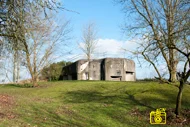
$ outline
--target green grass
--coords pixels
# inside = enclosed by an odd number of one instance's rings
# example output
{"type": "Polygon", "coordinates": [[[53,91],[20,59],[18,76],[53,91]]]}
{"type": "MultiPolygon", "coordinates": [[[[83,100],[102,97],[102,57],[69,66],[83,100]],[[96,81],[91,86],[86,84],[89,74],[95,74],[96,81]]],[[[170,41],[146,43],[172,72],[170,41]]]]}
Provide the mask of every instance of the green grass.
{"type": "MultiPolygon", "coordinates": [[[[26,88],[26,86],[8,85],[0,85],[0,95],[7,95],[11,96],[14,103],[4,108],[0,107],[0,122],[0,127],[8,127],[10,126],[17,127],[15,126],[22,127],[36,126],[41,127],[128,127],[132,126],[141,127],[152,126],[156,127],[162,125],[150,125],[149,120],[149,113],[157,108],[175,109],[175,102],[178,89],[176,86],[167,84],[161,84],[154,82],[116,82],[94,81],[60,81],[58,82],[48,82],[40,83],[40,87],[36,88],[26,88]],[[15,118],[9,118],[2,115],[1,114],[7,114],[5,113],[12,114],[15,118]]],[[[190,109],[190,86],[187,84],[183,94],[182,107],[184,109],[190,109]]]]}

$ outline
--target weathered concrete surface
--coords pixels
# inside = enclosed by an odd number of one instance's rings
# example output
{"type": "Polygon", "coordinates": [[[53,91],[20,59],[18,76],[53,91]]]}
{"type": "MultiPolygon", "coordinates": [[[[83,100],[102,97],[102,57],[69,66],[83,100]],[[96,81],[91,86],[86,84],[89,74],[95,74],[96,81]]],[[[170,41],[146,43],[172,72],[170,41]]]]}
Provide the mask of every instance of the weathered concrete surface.
{"type": "Polygon", "coordinates": [[[124,71],[125,77],[125,81],[136,81],[136,75],[135,71],[136,73],[135,68],[135,62],[131,60],[125,59],[124,62],[124,69],[125,73],[124,71]]]}
{"type": "Polygon", "coordinates": [[[124,80],[123,73],[124,69],[123,66],[124,68],[123,63],[123,59],[115,58],[106,58],[105,61],[105,80],[113,80],[122,81],[124,80]]]}
{"type": "Polygon", "coordinates": [[[113,80],[122,81],[134,81],[136,80],[135,73],[135,63],[131,60],[120,58],[106,58],[105,61],[105,80],[111,80],[115,81],[113,80]]]}
{"type": "Polygon", "coordinates": [[[100,80],[100,74],[101,74],[100,70],[101,72],[100,68],[101,60],[92,60],[89,62],[86,60],[81,60],[77,62],[77,66],[78,68],[77,73],[78,71],[77,76],[78,74],[78,80],[89,80],[87,79],[92,80],[100,80]]]}
{"type": "Polygon", "coordinates": [[[104,59],[99,59],[95,60],[95,59],[90,61],[90,62],[86,60],[80,60],[68,66],[64,67],[62,72],[64,73],[63,79],[74,80],[102,80],[121,81],[135,81],[136,79],[135,69],[135,65],[134,61],[126,59],[120,58],[106,58],[104,59]]]}

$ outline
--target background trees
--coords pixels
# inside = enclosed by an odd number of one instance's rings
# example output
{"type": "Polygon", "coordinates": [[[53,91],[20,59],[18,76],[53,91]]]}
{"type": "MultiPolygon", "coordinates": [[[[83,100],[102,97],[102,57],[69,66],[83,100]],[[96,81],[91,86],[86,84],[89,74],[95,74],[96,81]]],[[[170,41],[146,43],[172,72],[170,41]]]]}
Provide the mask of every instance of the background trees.
{"type": "Polygon", "coordinates": [[[13,77],[16,77],[15,73],[18,73],[19,62],[19,58],[20,54],[23,54],[25,59],[25,64],[29,71],[31,75],[34,87],[36,85],[36,81],[40,70],[50,61],[49,59],[52,54],[53,56],[54,49],[57,44],[64,40],[65,35],[70,31],[66,30],[66,29],[70,21],[63,20],[61,25],[58,26],[53,19],[51,14],[55,13],[56,9],[64,9],[60,3],[53,0],[48,1],[44,0],[32,0],[34,1],[26,0],[17,1],[15,0],[4,0],[0,2],[1,6],[0,15],[0,37],[3,38],[3,44],[7,44],[10,48],[7,48],[7,52],[13,53],[14,59],[14,69],[13,77]]]}
{"type": "Polygon", "coordinates": [[[40,74],[40,79],[52,81],[61,80],[61,76],[63,75],[62,72],[63,67],[68,65],[72,63],[71,62],[61,61],[62,62],[53,63],[48,66],[43,68],[40,74]]]}
{"type": "Polygon", "coordinates": [[[127,21],[123,30],[126,31],[134,32],[135,37],[142,39],[142,42],[138,42],[139,46],[137,51],[132,52],[138,57],[140,56],[152,65],[155,69],[160,79],[162,80],[162,77],[158,68],[158,64],[161,64],[161,60],[163,62],[162,64],[166,65],[169,73],[169,82],[175,82],[176,78],[177,66],[179,62],[183,62],[183,75],[180,81],[180,84],[178,96],[178,100],[176,104],[176,114],[179,115],[180,106],[183,87],[184,81],[186,81],[189,76],[190,61],[189,60],[190,55],[189,52],[190,43],[189,40],[189,25],[190,3],[186,0],[153,0],[155,1],[149,0],[117,0],[123,7],[125,11],[124,12],[134,21],[127,23],[127,21]]]}

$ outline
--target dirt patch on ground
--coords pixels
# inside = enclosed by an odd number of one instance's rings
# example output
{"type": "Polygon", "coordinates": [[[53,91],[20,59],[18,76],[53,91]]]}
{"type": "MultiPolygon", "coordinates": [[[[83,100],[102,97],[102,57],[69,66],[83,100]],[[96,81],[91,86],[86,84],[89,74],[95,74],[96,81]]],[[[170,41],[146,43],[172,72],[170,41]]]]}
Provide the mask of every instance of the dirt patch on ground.
{"type": "Polygon", "coordinates": [[[13,97],[12,97],[8,95],[0,95],[0,107],[4,107],[3,108],[12,106],[14,104],[14,100],[13,97]]]}
{"type": "MultiPolygon", "coordinates": [[[[177,126],[186,126],[184,125],[189,126],[190,124],[190,109],[186,109],[181,111],[181,116],[176,117],[175,112],[174,114],[175,109],[167,109],[166,112],[166,125],[177,126]]],[[[139,111],[139,109],[135,108],[137,109],[133,109],[130,113],[130,115],[135,116],[137,116],[139,118],[145,118],[147,122],[150,122],[150,112],[152,111],[139,111]]]]}
{"type": "Polygon", "coordinates": [[[181,110],[181,116],[176,117],[175,112],[174,114],[175,109],[169,109],[166,111],[167,115],[167,124],[170,125],[182,125],[180,126],[186,125],[190,125],[190,110],[189,109],[181,110]]]}
{"type": "Polygon", "coordinates": [[[16,116],[11,110],[15,103],[14,102],[14,98],[11,96],[3,94],[4,95],[0,94],[0,120],[5,118],[12,119],[16,117],[16,116]]]}

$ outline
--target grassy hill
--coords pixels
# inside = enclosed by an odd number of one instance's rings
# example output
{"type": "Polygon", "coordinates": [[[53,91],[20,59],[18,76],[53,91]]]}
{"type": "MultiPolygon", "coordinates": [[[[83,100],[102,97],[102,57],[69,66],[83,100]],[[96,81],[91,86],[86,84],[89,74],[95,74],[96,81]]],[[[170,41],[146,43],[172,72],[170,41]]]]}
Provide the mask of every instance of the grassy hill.
{"type": "Polygon", "coordinates": [[[182,105],[182,113],[184,117],[176,120],[173,119],[175,115],[171,112],[175,107],[176,96],[179,89],[176,86],[168,84],[160,84],[156,82],[116,82],[94,81],[61,81],[59,82],[48,82],[40,83],[40,87],[36,88],[28,88],[24,86],[10,85],[0,85],[0,127],[7,127],[11,126],[16,127],[65,127],[126,127],[131,126],[141,127],[152,126],[156,127],[162,125],[151,125],[149,119],[149,113],[158,108],[166,108],[167,118],[167,126],[178,126],[180,125],[189,126],[190,110],[190,85],[186,86],[183,96],[182,105]]]}

